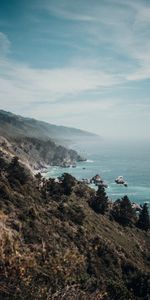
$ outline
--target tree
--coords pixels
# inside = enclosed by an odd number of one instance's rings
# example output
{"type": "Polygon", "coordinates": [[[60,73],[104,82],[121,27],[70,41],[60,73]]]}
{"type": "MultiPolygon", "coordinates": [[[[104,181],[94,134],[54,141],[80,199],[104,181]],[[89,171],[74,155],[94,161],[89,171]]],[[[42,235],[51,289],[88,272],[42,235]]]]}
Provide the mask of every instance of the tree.
{"type": "Polygon", "coordinates": [[[105,188],[103,186],[99,185],[98,189],[95,196],[91,199],[90,204],[91,207],[96,213],[105,214],[106,210],[107,212],[108,206],[108,199],[107,195],[105,191],[105,188]]]}
{"type": "Polygon", "coordinates": [[[124,226],[130,225],[133,221],[134,217],[135,219],[135,214],[132,208],[131,202],[127,196],[125,196],[121,199],[116,200],[113,206],[112,214],[116,222],[117,221],[119,223],[124,226]]]}
{"type": "Polygon", "coordinates": [[[137,226],[141,229],[147,231],[150,229],[150,218],[147,204],[145,202],[144,204],[141,211],[139,215],[139,219],[137,223],[137,226]]]}
{"type": "MultiPolygon", "coordinates": [[[[7,167],[7,163],[3,157],[1,156],[0,157],[0,171],[2,171],[6,169],[7,167]]],[[[2,154],[2,153],[0,150],[0,155],[3,155],[2,154]]]]}
{"type": "Polygon", "coordinates": [[[51,178],[48,178],[50,179],[46,181],[46,185],[43,185],[45,186],[41,189],[44,191],[45,190],[48,194],[49,196],[53,196],[52,197],[57,199],[57,200],[62,197],[60,196],[63,195],[63,189],[62,185],[58,182],[55,182],[55,179],[51,178]]]}
{"type": "Polygon", "coordinates": [[[40,183],[42,179],[42,176],[40,172],[39,171],[36,175],[35,173],[35,177],[38,181],[40,183]]]}
{"type": "Polygon", "coordinates": [[[8,173],[8,177],[9,181],[14,182],[16,180],[18,180],[22,185],[26,183],[28,181],[29,177],[29,173],[19,162],[19,158],[16,156],[12,158],[11,162],[8,167],[7,170],[8,173]]]}
{"type": "Polygon", "coordinates": [[[65,195],[70,195],[74,186],[75,186],[76,180],[73,176],[67,173],[65,173],[59,178],[62,184],[62,185],[64,192],[65,195]]]}
{"type": "Polygon", "coordinates": [[[18,167],[19,165],[19,158],[16,156],[14,156],[11,161],[10,166],[11,167],[18,167]]]}

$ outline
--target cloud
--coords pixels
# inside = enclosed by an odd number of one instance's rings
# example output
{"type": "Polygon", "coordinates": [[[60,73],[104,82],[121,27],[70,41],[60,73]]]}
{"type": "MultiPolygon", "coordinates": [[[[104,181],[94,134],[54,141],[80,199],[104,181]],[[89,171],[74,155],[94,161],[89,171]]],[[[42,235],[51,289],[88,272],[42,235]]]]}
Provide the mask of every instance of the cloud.
{"type": "Polygon", "coordinates": [[[52,7],[49,7],[49,11],[54,15],[61,18],[69,20],[74,21],[89,22],[90,20],[90,22],[95,20],[94,17],[90,16],[91,15],[87,15],[71,12],[66,10],[62,8],[58,8],[54,7],[50,6],[52,7]]]}
{"type": "Polygon", "coordinates": [[[18,99],[20,102],[23,97],[27,101],[35,101],[49,99],[50,103],[54,101],[60,97],[64,97],[69,94],[72,95],[90,91],[94,90],[98,90],[104,87],[109,87],[119,83],[121,79],[120,78],[107,73],[92,69],[83,69],[79,67],[69,67],[50,69],[38,69],[32,68],[28,66],[19,64],[7,60],[5,61],[0,61],[0,65],[1,95],[0,94],[1,100],[4,94],[7,94],[7,99],[11,99],[13,95],[13,101],[18,99]]]}
{"type": "Polygon", "coordinates": [[[137,23],[141,23],[146,24],[150,23],[150,6],[149,2],[144,0],[145,1],[140,0],[142,1],[137,0],[129,1],[131,0],[128,0],[124,1],[124,4],[128,6],[127,7],[131,8],[134,11],[137,23]]]}
{"type": "Polygon", "coordinates": [[[69,1],[67,0],[60,1],[52,0],[51,2],[47,1],[39,2],[37,7],[37,5],[36,4],[36,8],[44,9],[51,14],[58,18],[59,18],[71,21],[90,22],[95,20],[94,16],[87,12],[87,3],[83,1],[83,6],[82,4],[81,6],[81,1],[79,1],[77,0],[75,4],[74,1],[70,0],[69,1]],[[85,6],[85,11],[84,13],[82,9],[84,4],[85,6]],[[81,7],[81,11],[80,13],[80,9],[81,7]]]}
{"type": "Polygon", "coordinates": [[[0,57],[3,57],[9,53],[11,44],[9,40],[5,34],[1,32],[0,33],[0,57]]]}
{"type": "MultiPolygon", "coordinates": [[[[86,58],[88,62],[91,58],[97,62],[97,67],[102,68],[101,71],[110,72],[114,74],[121,74],[125,81],[134,81],[138,80],[149,79],[150,61],[149,55],[150,51],[150,25],[150,2],[143,0],[113,0],[99,1],[95,0],[93,4],[88,1],[79,1],[65,0],[59,1],[55,0],[49,1],[46,0],[39,4],[40,9],[44,9],[50,16],[54,16],[61,20],[63,20],[67,27],[64,27],[64,29],[71,27],[71,34],[67,39],[69,49],[69,44],[76,48],[78,54],[78,58],[84,62],[86,58]],[[73,24],[68,22],[69,21],[75,21],[73,24]]],[[[71,59],[76,61],[77,57],[72,57],[71,59]]],[[[60,36],[58,36],[58,40],[60,41],[60,36]]],[[[62,42],[64,42],[65,38],[64,36],[62,42]]]]}
{"type": "MultiPolygon", "coordinates": [[[[21,103],[27,104],[32,103],[37,103],[40,101],[47,101],[51,103],[56,101],[59,99],[65,99],[66,96],[78,95],[86,92],[98,90],[116,85],[120,83],[122,79],[119,75],[117,76],[112,73],[107,72],[96,69],[91,67],[91,65],[86,64],[86,66],[80,65],[68,65],[61,68],[57,68],[57,67],[49,69],[39,68],[34,68],[26,64],[20,63],[7,58],[6,53],[8,51],[4,51],[5,53],[5,58],[4,56],[0,58],[0,90],[1,88],[0,99],[1,103],[10,105],[12,103],[13,105],[21,103]]],[[[2,49],[6,49],[6,45],[10,45],[9,41],[6,36],[1,34],[2,40],[2,49]]]]}
{"type": "Polygon", "coordinates": [[[100,21],[104,26],[102,26],[102,30],[105,35],[101,34],[102,37],[96,39],[100,26],[96,25],[91,33],[95,32],[94,39],[99,43],[108,44],[114,55],[116,52],[118,58],[119,55],[124,56],[124,60],[126,64],[128,64],[133,67],[127,74],[126,78],[128,81],[133,80],[133,81],[146,79],[150,79],[150,25],[150,3],[143,1],[130,1],[113,1],[120,5],[111,8],[106,7],[101,11],[100,21]]]}

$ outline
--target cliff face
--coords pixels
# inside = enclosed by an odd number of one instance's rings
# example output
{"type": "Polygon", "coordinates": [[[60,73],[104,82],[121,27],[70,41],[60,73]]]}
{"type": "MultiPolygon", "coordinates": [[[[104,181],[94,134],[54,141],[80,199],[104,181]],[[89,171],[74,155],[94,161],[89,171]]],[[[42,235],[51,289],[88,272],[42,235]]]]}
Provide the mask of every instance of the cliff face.
{"type": "Polygon", "coordinates": [[[68,176],[66,182],[68,189],[64,185],[56,183],[52,180],[42,182],[39,177],[35,178],[31,177],[26,168],[23,168],[17,161],[9,162],[1,158],[0,163],[0,211],[1,241],[0,253],[1,277],[0,293],[3,299],[16,299],[39,299],[46,300],[55,299],[59,300],[82,299],[93,300],[97,299],[108,300],[148,300],[150,296],[150,288],[149,284],[150,274],[150,233],[142,231],[134,226],[128,227],[123,227],[107,216],[95,213],[93,209],[88,205],[95,192],[83,184],[68,176]]]}
{"type": "Polygon", "coordinates": [[[0,149],[4,156],[5,156],[10,160],[12,156],[18,156],[20,160],[22,163],[27,165],[30,169],[35,170],[40,169],[47,166],[48,165],[58,165],[58,166],[65,160],[76,161],[80,161],[84,159],[79,155],[78,155],[76,151],[69,149],[65,148],[65,147],[56,145],[53,141],[50,140],[44,141],[34,138],[30,138],[26,137],[12,139],[8,141],[6,138],[0,137],[0,149]]]}

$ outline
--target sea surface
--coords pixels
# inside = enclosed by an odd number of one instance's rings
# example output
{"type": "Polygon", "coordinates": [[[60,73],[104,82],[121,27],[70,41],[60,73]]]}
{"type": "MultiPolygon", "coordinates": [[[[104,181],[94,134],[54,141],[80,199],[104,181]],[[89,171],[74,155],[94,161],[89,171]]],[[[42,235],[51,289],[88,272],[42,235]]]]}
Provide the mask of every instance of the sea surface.
{"type": "Polygon", "coordinates": [[[113,200],[119,199],[125,195],[128,195],[129,199],[133,202],[144,204],[146,201],[150,208],[150,143],[146,141],[136,142],[109,142],[102,140],[98,140],[100,141],[82,142],[72,145],[72,147],[79,152],[82,156],[86,157],[87,161],[78,163],[76,168],[70,168],[50,167],[46,176],[55,178],[66,172],[71,174],[80,180],[84,178],[91,179],[94,175],[98,174],[107,182],[108,186],[106,190],[109,197],[113,200]],[[128,187],[123,186],[115,184],[115,179],[121,174],[128,183],[128,187]]]}

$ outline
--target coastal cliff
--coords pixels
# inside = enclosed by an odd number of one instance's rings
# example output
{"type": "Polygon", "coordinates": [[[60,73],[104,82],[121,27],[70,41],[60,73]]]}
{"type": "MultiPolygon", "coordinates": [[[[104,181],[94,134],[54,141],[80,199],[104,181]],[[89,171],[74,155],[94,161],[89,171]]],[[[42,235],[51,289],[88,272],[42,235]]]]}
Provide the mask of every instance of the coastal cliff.
{"type": "Polygon", "coordinates": [[[1,155],[5,156],[9,161],[13,156],[18,156],[21,162],[27,166],[29,167],[32,172],[45,168],[49,165],[49,166],[53,166],[55,165],[59,166],[65,161],[76,162],[84,160],[84,158],[79,155],[76,151],[72,150],[60,145],[58,145],[51,140],[50,139],[45,141],[35,138],[24,137],[7,139],[3,137],[0,137],[0,145],[1,155]]]}

